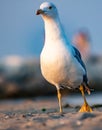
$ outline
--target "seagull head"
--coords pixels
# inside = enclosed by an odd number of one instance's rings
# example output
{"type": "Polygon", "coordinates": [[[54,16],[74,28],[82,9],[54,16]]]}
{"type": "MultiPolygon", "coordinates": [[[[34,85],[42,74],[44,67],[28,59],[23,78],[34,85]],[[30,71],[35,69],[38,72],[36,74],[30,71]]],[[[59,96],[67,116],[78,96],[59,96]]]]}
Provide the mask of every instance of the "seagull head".
{"type": "Polygon", "coordinates": [[[58,15],[57,9],[53,3],[49,2],[45,2],[40,5],[40,9],[37,10],[36,15],[42,15],[42,17],[51,18],[56,18],[58,15]]]}

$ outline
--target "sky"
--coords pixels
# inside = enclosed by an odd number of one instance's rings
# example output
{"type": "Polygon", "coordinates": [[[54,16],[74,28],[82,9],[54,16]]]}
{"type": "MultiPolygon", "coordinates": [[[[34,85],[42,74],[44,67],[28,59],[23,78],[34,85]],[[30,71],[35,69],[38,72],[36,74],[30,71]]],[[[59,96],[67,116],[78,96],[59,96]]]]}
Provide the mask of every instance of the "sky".
{"type": "MultiPolygon", "coordinates": [[[[0,0],[0,57],[3,57],[12,55],[16,55],[24,57],[35,56],[39,56],[43,46],[44,40],[44,24],[42,19],[40,16],[36,16],[35,12],[39,7],[42,2],[45,2],[42,0],[0,0]]],[[[102,0],[65,0],[67,1],[59,0],[61,1],[55,0],[49,1],[53,2],[57,6],[61,21],[68,37],[71,42],[71,40],[76,31],[80,30],[80,28],[86,28],[89,30],[91,38],[91,47],[92,53],[99,54],[101,54],[102,46],[102,0]]]]}

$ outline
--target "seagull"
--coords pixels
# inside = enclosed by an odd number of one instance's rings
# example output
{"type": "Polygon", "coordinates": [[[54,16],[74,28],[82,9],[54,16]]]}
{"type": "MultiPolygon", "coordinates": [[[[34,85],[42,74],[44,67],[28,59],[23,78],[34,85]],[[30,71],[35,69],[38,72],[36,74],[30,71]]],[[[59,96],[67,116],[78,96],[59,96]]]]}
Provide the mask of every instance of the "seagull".
{"type": "Polygon", "coordinates": [[[84,64],[81,58],[80,52],[73,46],[72,45],[67,38],[67,37],[61,24],[57,9],[55,5],[53,3],[49,2],[45,2],[40,5],[40,10],[39,8],[36,12],[36,15],[41,15],[44,21],[45,31],[45,40],[44,44],[40,57],[40,62],[41,70],[42,74],[47,81],[55,86],[56,86],[57,91],[57,95],[59,103],[60,112],[62,113],[63,112],[62,105],[62,98],[61,93],[60,91],[62,87],[65,88],[74,89],[79,88],[80,92],[81,91],[84,101],[84,103],[79,111],[80,112],[92,112],[92,110],[90,106],[88,104],[86,100],[84,92],[85,92],[85,89],[90,95],[90,91],[88,83],[87,72],[84,64]]]}

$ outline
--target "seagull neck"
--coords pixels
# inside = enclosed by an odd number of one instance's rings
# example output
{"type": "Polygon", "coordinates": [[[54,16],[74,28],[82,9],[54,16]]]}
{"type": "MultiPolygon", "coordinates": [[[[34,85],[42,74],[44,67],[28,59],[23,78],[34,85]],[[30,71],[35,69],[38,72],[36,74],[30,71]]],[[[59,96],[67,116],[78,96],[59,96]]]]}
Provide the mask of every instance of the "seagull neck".
{"type": "Polygon", "coordinates": [[[46,42],[59,39],[63,39],[66,38],[66,37],[61,24],[60,21],[60,19],[58,18],[53,18],[55,19],[51,18],[46,18],[45,20],[44,18],[45,24],[45,34],[46,38],[45,36],[45,41],[48,41],[46,42]]]}

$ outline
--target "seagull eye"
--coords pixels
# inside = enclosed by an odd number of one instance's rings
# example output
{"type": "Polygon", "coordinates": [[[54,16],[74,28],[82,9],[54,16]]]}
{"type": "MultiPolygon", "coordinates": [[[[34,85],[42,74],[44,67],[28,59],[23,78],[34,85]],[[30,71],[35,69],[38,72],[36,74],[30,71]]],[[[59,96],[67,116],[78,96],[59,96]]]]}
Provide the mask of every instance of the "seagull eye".
{"type": "Polygon", "coordinates": [[[49,6],[50,11],[52,8],[52,6],[49,6]]]}

